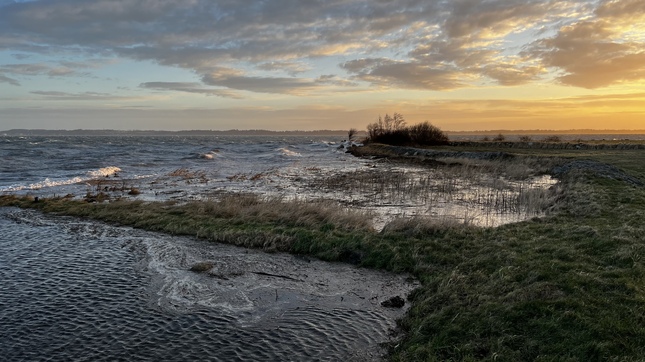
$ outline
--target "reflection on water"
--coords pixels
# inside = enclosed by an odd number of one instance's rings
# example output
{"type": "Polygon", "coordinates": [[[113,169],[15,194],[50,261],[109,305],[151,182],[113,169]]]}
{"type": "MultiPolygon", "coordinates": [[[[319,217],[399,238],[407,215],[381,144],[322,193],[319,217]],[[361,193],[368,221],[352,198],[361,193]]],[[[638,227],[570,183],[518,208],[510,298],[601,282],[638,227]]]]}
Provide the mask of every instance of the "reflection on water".
{"type": "Polygon", "coordinates": [[[404,311],[384,308],[379,303],[394,295],[405,295],[415,287],[402,277],[279,254],[265,254],[261,252],[173,237],[68,218],[47,217],[33,211],[4,208],[0,210],[0,279],[0,356],[9,361],[67,360],[108,361],[122,360],[181,361],[202,359],[227,361],[242,360],[373,360],[379,353],[378,344],[388,340],[388,334],[404,311]],[[193,262],[210,261],[215,266],[209,273],[198,274],[188,271],[193,262]]]}

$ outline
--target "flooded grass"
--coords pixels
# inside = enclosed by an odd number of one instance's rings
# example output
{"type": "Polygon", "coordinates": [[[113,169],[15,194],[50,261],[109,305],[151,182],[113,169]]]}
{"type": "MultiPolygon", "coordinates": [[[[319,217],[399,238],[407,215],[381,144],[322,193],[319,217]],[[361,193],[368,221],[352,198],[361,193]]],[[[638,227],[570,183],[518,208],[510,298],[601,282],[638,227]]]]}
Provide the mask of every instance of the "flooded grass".
{"type": "MultiPolygon", "coordinates": [[[[640,360],[645,354],[645,242],[645,188],[634,181],[645,182],[645,154],[638,150],[598,150],[527,149],[513,153],[525,158],[513,165],[518,156],[509,159],[506,178],[497,181],[481,176],[491,191],[475,193],[474,200],[515,210],[522,205],[548,205],[544,216],[493,228],[475,227],[454,219],[429,217],[395,218],[379,232],[372,229],[369,217],[323,203],[296,202],[239,195],[225,201],[148,203],[124,200],[101,203],[89,203],[78,200],[48,198],[35,202],[33,198],[8,196],[0,197],[0,205],[36,208],[48,212],[95,218],[109,222],[270,250],[280,250],[393,271],[412,273],[422,284],[409,298],[413,307],[399,324],[406,337],[390,346],[390,360],[397,361],[481,360],[516,361],[543,360],[640,360]],[[555,165],[573,164],[559,174],[559,186],[545,195],[531,190],[521,172],[509,177],[508,170],[530,169],[530,177],[539,176],[555,165]],[[504,190],[517,189],[521,187],[521,196],[502,196],[504,190]],[[596,163],[574,163],[582,160],[596,163]]],[[[388,180],[365,170],[338,181],[357,194],[383,191],[404,198],[410,193],[447,194],[454,198],[463,187],[459,172],[490,172],[497,167],[493,162],[473,162],[472,170],[454,164],[455,175],[445,179],[421,178],[403,173],[390,175],[388,180]]],[[[445,166],[456,162],[444,159],[445,166]]],[[[335,187],[330,179],[325,187],[335,187]]],[[[425,162],[415,157],[412,162],[425,162]]]]}
{"type": "Polygon", "coordinates": [[[475,160],[455,157],[435,159],[409,158],[405,161],[413,161],[414,165],[402,164],[399,156],[399,163],[377,162],[372,167],[313,179],[310,188],[315,189],[323,197],[339,200],[344,204],[372,210],[378,215],[375,225],[380,229],[393,219],[399,217],[450,217],[459,220],[463,223],[486,227],[495,226],[543,215],[555,201],[561,191],[555,179],[545,173],[552,161],[541,163],[533,159],[517,160],[475,160]]]}

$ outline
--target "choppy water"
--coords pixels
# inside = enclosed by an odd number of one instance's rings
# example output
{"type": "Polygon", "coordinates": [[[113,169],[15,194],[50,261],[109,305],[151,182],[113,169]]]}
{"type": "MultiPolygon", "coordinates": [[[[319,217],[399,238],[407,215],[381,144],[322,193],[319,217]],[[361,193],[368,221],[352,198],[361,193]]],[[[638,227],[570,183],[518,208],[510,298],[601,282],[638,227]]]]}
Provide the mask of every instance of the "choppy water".
{"type": "Polygon", "coordinates": [[[167,136],[156,137],[152,136],[124,137],[100,136],[18,137],[0,136],[0,193],[31,193],[39,195],[47,195],[72,193],[78,195],[97,191],[97,185],[89,181],[110,177],[111,183],[104,183],[111,188],[139,188],[145,198],[189,197],[207,192],[257,189],[264,192],[278,192],[289,185],[286,180],[303,176],[312,168],[341,171],[346,168],[352,169],[361,166],[364,162],[338,150],[337,140],[333,137],[277,136],[196,136],[189,137],[167,136]]]}
{"type": "MultiPolygon", "coordinates": [[[[365,210],[372,214],[374,226],[378,229],[396,217],[417,215],[455,219],[481,226],[496,226],[537,216],[534,212],[518,212],[521,208],[510,210],[494,209],[473,200],[473,195],[498,194],[500,190],[486,185],[473,185],[477,180],[451,178],[449,187],[457,191],[445,194],[443,170],[430,171],[426,168],[391,164],[386,161],[370,161],[354,157],[346,153],[338,136],[188,136],[75,136],[29,137],[3,136],[0,140],[0,194],[30,194],[34,196],[74,195],[80,198],[87,194],[107,193],[111,197],[134,197],[145,200],[181,200],[210,198],[231,192],[247,192],[288,198],[311,199],[323,198],[334,200],[346,206],[365,210]],[[356,179],[357,185],[346,187],[347,176],[354,177],[363,175],[367,169],[385,175],[406,175],[392,185],[379,185],[373,189],[365,189],[365,180],[356,179]],[[387,188],[409,183],[422,180],[432,186],[421,194],[402,189],[384,193],[387,188]]],[[[547,176],[514,186],[512,182],[502,181],[510,186],[503,191],[514,198],[523,198],[516,191],[548,187],[556,182],[547,176]]],[[[487,184],[500,184],[492,179],[487,184]]]]}
{"type": "Polygon", "coordinates": [[[185,361],[191,360],[246,361],[372,360],[379,356],[378,343],[387,341],[388,335],[403,311],[384,308],[379,303],[388,297],[408,293],[414,286],[403,277],[278,254],[271,255],[239,248],[59,217],[44,216],[34,211],[0,208],[0,329],[0,355],[3,361],[185,361]],[[193,263],[205,260],[214,262],[217,273],[197,274],[188,270],[193,263]]]}

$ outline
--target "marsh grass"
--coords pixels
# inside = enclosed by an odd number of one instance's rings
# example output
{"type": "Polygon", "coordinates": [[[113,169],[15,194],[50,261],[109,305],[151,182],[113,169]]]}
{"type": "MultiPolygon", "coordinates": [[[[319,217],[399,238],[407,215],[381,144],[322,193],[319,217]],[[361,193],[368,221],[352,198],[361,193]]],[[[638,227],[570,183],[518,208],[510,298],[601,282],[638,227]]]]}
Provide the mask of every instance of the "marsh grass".
{"type": "MultiPolygon", "coordinates": [[[[385,206],[390,207],[394,206],[424,208],[427,212],[442,213],[444,209],[448,212],[454,205],[459,206],[455,211],[464,210],[471,215],[460,215],[462,222],[468,223],[478,219],[481,225],[488,223],[497,223],[502,219],[501,215],[515,215],[519,217],[528,217],[543,214],[555,202],[561,189],[557,187],[552,187],[553,183],[549,177],[543,177],[554,161],[541,161],[529,158],[521,160],[476,160],[464,158],[446,157],[435,160],[427,166],[422,162],[416,162],[414,167],[403,168],[389,167],[383,164],[372,168],[347,172],[329,177],[315,179],[312,186],[333,194],[340,195],[348,204],[375,207],[385,206]],[[499,214],[498,218],[491,217],[499,214]]],[[[419,214],[424,211],[412,211],[419,214]]]]}
{"type": "Polygon", "coordinates": [[[643,189],[634,189],[619,182],[592,179],[567,180],[566,200],[559,204],[559,212],[550,217],[489,229],[422,226],[422,222],[403,223],[402,227],[385,230],[393,240],[398,238],[415,248],[416,266],[425,286],[414,295],[413,309],[401,325],[410,333],[402,347],[393,349],[393,359],[398,361],[421,360],[500,360],[504,361],[549,360],[639,360],[645,351],[641,341],[645,336],[643,309],[645,305],[643,254],[645,246],[641,234],[645,231],[642,225],[644,194],[643,189]],[[616,202],[621,190],[631,195],[628,201],[616,202]]]}
{"type": "MultiPolygon", "coordinates": [[[[221,203],[146,203],[139,201],[117,201],[91,204],[77,200],[20,198],[15,196],[0,196],[0,205],[36,208],[48,212],[88,217],[121,224],[274,250],[280,250],[393,271],[412,273],[422,284],[409,298],[412,307],[399,325],[405,336],[389,346],[389,359],[396,361],[638,361],[645,356],[645,227],[645,187],[585,170],[578,172],[570,171],[560,176],[562,189],[548,216],[494,228],[476,228],[445,220],[421,219],[395,221],[379,233],[341,217],[320,215],[304,217],[301,221],[292,218],[304,212],[290,212],[286,218],[276,216],[274,210],[260,211],[264,200],[241,195],[221,203]]],[[[541,151],[543,155],[590,159],[610,163],[629,175],[645,181],[645,156],[642,152],[611,150],[574,152],[562,149],[541,151]]],[[[538,150],[522,150],[529,157],[538,157],[538,150]]],[[[269,201],[263,208],[276,209],[275,202],[269,201]]]]}
{"type": "MultiPolygon", "coordinates": [[[[248,247],[260,248],[269,251],[285,251],[297,253],[308,252],[324,259],[344,259],[339,254],[344,253],[341,240],[337,249],[327,249],[325,240],[330,238],[335,239],[336,235],[353,234],[369,234],[374,232],[369,217],[365,213],[347,209],[329,201],[315,201],[285,200],[275,197],[264,197],[248,194],[230,194],[215,200],[180,202],[173,201],[163,202],[147,202],[122,199],[109,200],[71,200],[67,198],[41,198],[36,202],[32,197],[0,196],[0,206],[12,206],[34,208],[50,213],[82,217],[176,235],[189,235],[204,239],[248,247]],[[315,246],[309,245],[315,240],[315,246]]],[[[352,243],[360,239],[351,237],[352,243]]]]}
{"type": "Polygon", "coordinates": [[[127,193],[131,195],[138,195],[140,192],[138,187],[134,186],[134,181],[125,179],[118,180],[106,178],[99,178],[101,179],[96,179],[85,181],[87,188],[87,193],[127,193]]]}

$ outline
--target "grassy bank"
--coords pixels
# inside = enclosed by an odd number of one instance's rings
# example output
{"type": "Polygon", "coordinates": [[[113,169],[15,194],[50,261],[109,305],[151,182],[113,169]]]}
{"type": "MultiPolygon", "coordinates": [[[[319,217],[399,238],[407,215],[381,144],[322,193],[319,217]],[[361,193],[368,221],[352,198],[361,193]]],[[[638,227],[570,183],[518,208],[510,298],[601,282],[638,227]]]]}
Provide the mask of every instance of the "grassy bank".
{"type": "MultiPolygon", "coordinates": [[[[578,159],[589,159],[614,165],[618,170],[616,174],[597,172],[591,167],[566,167],[561,175],[564,191],[548,216],[495,228],[475,228],[423,219],[397,221],[379,233],[371,229],[364,216],[343,210],[324,202],[315,204],[237,195],[221,201],[177,203],[148,203],[121,200],[108,203],[90,203],[62,198],[39,200],[9,196],[0,198],[0,205],[35,208],[47,212],[86,217],[119,224],[253,247],[311,255],[327,260],[340,260],[364,266],[411,273],[421,281],[422,287],[411,296],[412,308],[400,325],[407,335],[399,344],[391,346],[390,358],[395,361],[459,360],[546,361],[642,360],[645,355],[645,214],[645,188],[615,176],[622,173],[645,182],[645,156],[643,150],[571,150],[513,149],[513,155],[531,160],[549,156],[543,165],[556,166],[578,159]]],[[[458,149],[462,151],[501,151],[483,146],[458,149]]]]}

